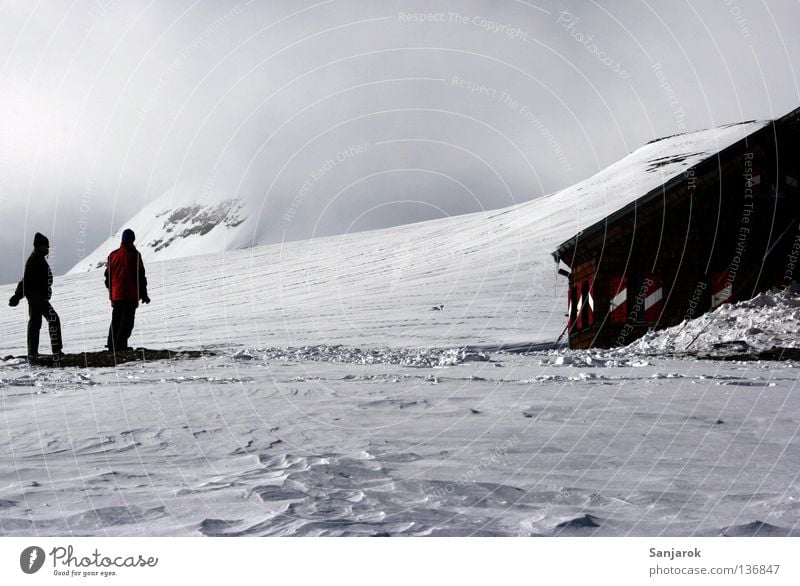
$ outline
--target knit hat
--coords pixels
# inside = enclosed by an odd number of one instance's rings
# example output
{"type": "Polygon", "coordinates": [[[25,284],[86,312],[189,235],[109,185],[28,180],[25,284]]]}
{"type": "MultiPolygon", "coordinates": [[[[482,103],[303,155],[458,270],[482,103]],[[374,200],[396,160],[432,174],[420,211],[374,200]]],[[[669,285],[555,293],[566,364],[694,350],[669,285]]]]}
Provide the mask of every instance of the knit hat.
{"type": "Polygon", "coordinates": [[[135,240],[135,235],[132,229],[125,229],[122,234],[121,241],[123,243],[133,243],[135,240]]]}
{"type": "Polygon", "coordinates": [[[37,232],[34,237],[33,245],[36,249],[41,246],[45,246],[49,247],[49,242],[48,238],[41,234],[37,232]]]}

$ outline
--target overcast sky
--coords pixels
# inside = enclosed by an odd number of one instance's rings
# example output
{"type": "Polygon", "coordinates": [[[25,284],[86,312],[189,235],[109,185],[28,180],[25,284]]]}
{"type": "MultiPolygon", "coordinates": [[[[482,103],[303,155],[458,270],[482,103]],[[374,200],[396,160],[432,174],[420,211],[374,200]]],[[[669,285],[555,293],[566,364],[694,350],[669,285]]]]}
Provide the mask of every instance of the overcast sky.
{"type": "Polygon", "coordinates": [[[210,186],[215,193],[260,202],[258,242],[270,242],[386,226],[504,206],[535,198],[585,178],[656,137],[738,121],[779,116],[799,106],[800,4],[794,0],[762,2],[740,0],[556,2],[542,0],[358,1],[85,0],[66,1],[0,0],[0,283],[17,281],[36,230],[51,237],[53,269],[64,273],[146,204],[177,184],[210,186]]]}

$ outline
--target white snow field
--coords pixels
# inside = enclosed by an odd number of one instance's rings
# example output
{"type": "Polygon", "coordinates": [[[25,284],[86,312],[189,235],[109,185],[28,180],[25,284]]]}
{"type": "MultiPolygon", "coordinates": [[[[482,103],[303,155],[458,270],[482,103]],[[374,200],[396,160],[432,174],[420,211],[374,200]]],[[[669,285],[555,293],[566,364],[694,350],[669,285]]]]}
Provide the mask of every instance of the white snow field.
{"type": "MultiPolygon", "coordinates": [[[[153,303],[139,309],[133,344],[153,348],[206,348],[217,354],[203,358],[123,364],[115,368],[42,368],[13,357],[0,361],[0,534],[20,535],[800,535],[800,405],[795,362],[712,362],[620,350],[574,352],[552,347],[564,327],[565,281],[557,277],[550,252],[564,239],[762,125],[752,122],[653,142],[594,177],[556,194],[512,208],[379,231],[154,262],[145,254],[153,303]],[[527,353],[500,352],[499,347],[533,345],[527,353]]],[[[62,317],[66,352],[101,350],[111,314],[100,272],[91,270],[56,278],[53,303],[62,317]]],[[[25,311],[4,306],[0,314],[0,356],[24,354],[25,311]]],[[[789,297],[772,306],[783,328],[796,310],[789,297]]],[[[10,297],[14,285],[5,285],[0,294],[10,297]]]]}

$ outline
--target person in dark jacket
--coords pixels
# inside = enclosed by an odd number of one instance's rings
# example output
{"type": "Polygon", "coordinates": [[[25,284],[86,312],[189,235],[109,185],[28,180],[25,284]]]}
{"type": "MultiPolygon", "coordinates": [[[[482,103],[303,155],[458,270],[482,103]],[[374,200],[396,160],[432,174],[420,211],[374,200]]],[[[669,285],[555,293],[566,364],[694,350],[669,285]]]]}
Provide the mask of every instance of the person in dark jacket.
{"type": "Polygon", "coordinates": [[[60,319],[50,303],[52,292],[53,276],[46,258],[49,253],[49,239],[37,232],[34,238],[34,250],[29,257],[25,266],[23,279],[18,284],[15,292],[9,301],[9,305],[13,307],[17,306],[23,297],[28,301],[29,315],[27,334],[27,352],[29,359],[38,359],[38,352],[40,332],[43,317],[47,320],[52,352],[54,356],[62,356],[62,343],[60,319]]]}
{"type": "Polygon", "coordinates": [[[120,247],[109,255],[105,272],[105,284],[109,291],[112,307],[112,320],[109,330],[107,346],[110,351],[124,351],[129,350],[128,341],[134,326],[135,314],[140,300],[146,304],[150,303],[147,291],[147,283],[144,266],[140,254],[134,245],[135,235],[131,229],[125,229],[122,234],[120,247]]]}

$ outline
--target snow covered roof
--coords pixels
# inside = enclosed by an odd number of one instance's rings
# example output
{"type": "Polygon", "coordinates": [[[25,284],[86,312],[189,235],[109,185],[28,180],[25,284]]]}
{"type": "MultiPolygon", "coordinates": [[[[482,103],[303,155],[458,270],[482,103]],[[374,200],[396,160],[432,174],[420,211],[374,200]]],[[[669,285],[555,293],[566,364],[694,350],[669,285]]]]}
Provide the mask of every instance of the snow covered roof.
{"type": "Polygon", "coordinates": [[[767,126],[771,121],[748,121],[654,140],[591,177],[549,197],[572,202],[575,207],[578,229],[575,235],[559,245],[553,255],[557,262],[574,243],[577,238],[606,227],[608,221],[625,214],[635,205],[640,205],[651,198],[661,195],[663,185],[681,181],[687,170],[698,165],[767,126]]]}

